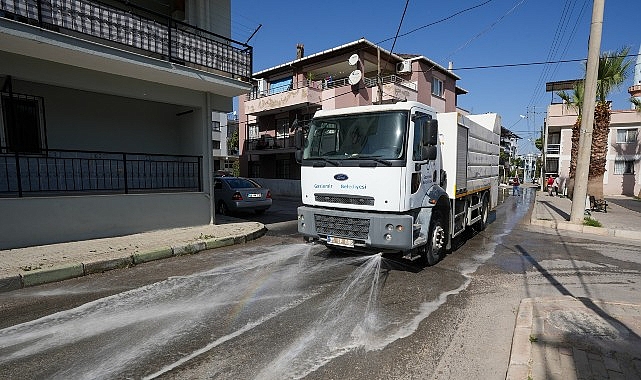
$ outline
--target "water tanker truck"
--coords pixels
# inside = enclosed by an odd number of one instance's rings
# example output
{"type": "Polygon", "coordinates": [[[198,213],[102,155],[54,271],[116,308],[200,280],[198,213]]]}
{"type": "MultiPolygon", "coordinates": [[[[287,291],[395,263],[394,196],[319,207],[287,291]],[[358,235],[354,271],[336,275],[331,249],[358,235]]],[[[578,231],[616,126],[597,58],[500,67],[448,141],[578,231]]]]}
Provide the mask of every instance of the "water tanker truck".
{"type": "Polygon", "coordinates": [[[480,231],[485,229],[489,211],[496,207],[498,195],[498,171],[501,120],[497,114],[465,115],[457,112],[437,113],[429,106],[416,102],[399,102],[394,104],[372,105],[317,111],[306,130],[296,131],[297,159],[301,164],[302,206],[298,208],[298,231],[308,241],[318,242],[335,249],[377,252],[401,252],[406,260],[422,259],[427,266],[437,263],[452,246],[452,240],[470,227],[480,231]]]}

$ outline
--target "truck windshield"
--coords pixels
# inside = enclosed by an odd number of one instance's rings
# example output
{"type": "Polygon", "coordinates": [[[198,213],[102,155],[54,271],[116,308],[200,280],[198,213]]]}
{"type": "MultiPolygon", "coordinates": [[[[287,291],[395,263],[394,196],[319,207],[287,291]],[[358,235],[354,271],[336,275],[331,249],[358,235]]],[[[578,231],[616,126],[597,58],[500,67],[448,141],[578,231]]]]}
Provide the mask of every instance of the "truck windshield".
{"type": "Polygon", "coordinates": [[[374,158],[388,160],[403,158],[408,116],[407,111],[390,111],[373,113],[335,116],[330,117],[314,118],[309,125],[308,140],[303,153],[303,159],[312,159],[329,158],[336,160],[363,158],[374,158]]]}

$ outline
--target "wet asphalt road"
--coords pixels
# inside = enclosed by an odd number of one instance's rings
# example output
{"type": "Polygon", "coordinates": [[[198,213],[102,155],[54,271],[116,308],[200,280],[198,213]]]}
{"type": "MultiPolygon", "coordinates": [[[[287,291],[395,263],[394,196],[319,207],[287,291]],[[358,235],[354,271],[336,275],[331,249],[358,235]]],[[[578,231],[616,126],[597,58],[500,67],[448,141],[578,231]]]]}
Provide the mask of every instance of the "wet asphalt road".
{"type": "Polygon", "coordinates": [[[320,246],[303,245],[291,218],[292,203],[259,216],[242,215],[246,218],[267,218],[268,235],[249,244],[154,262],[122,270],[0,294],[0,372],[6,378],[204,378],[415,379],[505,378],[516,310],[521,298],[561,294],[629,300],[637,298],[641,266],[637,247],[549,234],[534,234],[518,223],[529,210],[533,195],[527,191],[522,197],[508,197],[492,216],[487,231],[470,237],[435,267],[424,268],[392,256],[361,257],[334,255],[320,246]]]}

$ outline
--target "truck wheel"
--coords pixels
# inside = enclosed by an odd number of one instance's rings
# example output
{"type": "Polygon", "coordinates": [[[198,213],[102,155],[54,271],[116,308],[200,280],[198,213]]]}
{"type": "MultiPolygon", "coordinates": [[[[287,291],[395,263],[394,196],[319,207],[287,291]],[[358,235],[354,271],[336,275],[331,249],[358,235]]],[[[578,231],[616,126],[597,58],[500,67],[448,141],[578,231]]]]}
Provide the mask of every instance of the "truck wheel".
{"type": "Polygon", "coordinates": [[[428,242],[423,249],[423,261],[428,266],[434,265],[440,261],[444,255],[447,240],[446,231],[443,227],[443,221],[439,214],[434,215],[430,224],[429,233],[429,238],[428,242]]]}
{"type": "Polygon", "coordinates": [[[481,220],[475,223],[474,228],[478,231],[480,232],[485,230],[486,229],[489,211],[487,198],[485,197],[484,196],[482,203],[481,212],[480,210],[481,216],[481,220]]]}

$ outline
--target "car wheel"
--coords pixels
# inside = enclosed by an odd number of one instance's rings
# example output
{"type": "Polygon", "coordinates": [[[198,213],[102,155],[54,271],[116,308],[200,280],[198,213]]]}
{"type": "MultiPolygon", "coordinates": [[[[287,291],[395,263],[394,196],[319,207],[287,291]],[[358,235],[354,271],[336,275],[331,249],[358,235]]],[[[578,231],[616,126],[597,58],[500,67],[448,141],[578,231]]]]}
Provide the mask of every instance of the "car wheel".
{"type": "Polygon", "coordinates": [[[222,215],[229,215],[229,210],[227,206],[226,206],[224,202],[220,202],[217,209],[219,214],[222,215]]]}

